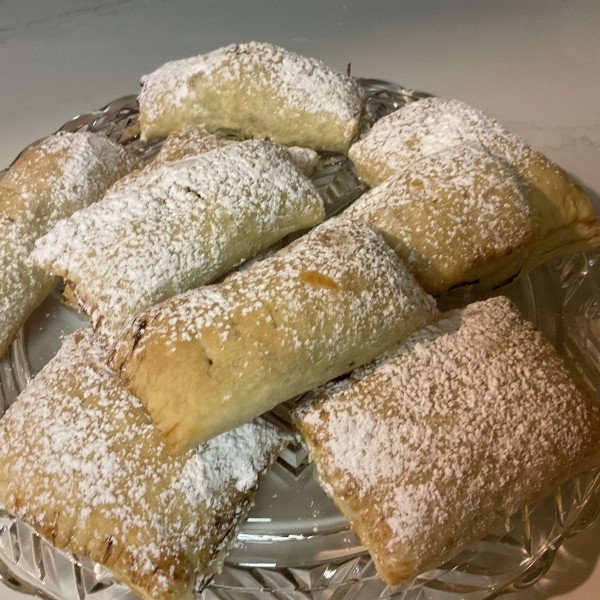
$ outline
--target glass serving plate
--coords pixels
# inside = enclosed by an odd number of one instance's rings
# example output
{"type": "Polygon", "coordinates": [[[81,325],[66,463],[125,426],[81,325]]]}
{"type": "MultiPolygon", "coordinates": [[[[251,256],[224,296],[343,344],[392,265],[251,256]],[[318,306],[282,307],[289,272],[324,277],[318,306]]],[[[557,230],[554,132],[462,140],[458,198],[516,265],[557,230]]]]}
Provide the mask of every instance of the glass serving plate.
{"type": "MultiPolygon", "coordinates": [[[[205,600],[387,600],[483,600],[530,586],[545,574],[562,542],[591,523],[600,509],[600,476],[597,469],[582,473],[538,503],[523,508],[502,526],[439,568],[424,573],[411,583],[391,588],[378,578],[372,561],[342,516],[316,482],[304,448],[298,440],[285,451],[266,478],[247,521],[240,528],[236,547],[227,558],[224,570],[197,598],[205,600]]],[[[573,370],[598,396],[600,383],[600,251],[553,261],[494,293],[511,296],[526,317],[548,336],[573,370]]],[[[124,586],[115,582],[103,567],[54,548],[31,529],[0,508],[0,576],[7,585],[23,592],[54,600],[134,600],[136,596],[124,586]]],[[[61,304],[61,291],[57,288],[33,314],[0,364],[0,411],[7,409],[30,380],[57,352],[63,335],[89,324],[86,318],[61,304]]],[[[89,130],[108,136],[148,163],[158,151],[162,140],[140,141],[136,96],[126,96],[96,112],[82,115],[65,124],[61,130],[89,130]]],[[[340,212],[366,191],[346,156],[324,151],[312,180],[325,200],[328,217],[340,212]]],[[[380,117],[429,94],[411,91],[389,82],[361,78],[369,97],[364,132],[380,117]]],[[[285,430],[291,430],[289,415],[295,401],[286,402],[266,416],[285,430]]],[[[445,296],[442,309],[463,305],[478,299],[468,288],[445,296]]]]}

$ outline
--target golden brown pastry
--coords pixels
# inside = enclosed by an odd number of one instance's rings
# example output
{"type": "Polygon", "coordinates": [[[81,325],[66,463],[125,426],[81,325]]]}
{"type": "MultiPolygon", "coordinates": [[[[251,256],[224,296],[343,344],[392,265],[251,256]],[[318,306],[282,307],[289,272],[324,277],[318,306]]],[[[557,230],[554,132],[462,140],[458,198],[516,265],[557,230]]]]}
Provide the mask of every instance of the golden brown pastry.
{"type": "Polygon", "coordinates": [[[355,80],[315,59],[307,58],[266,43],[252,42],[247,44],[234,44],[203,55],[167,63],[153,73],[142,78],[143,87],[139,98],[141,131],[145,138],[165,137],[172,131],[193,128],[203,128],[210,132],[219,130],[234,131],[246,137],[268,138],[280,144],[346,152],[351,142],[358,136],[365,95],[355,80]]]}
{"type": "MultiPolygon", "coordinates": [[[[158,154],[150,166],[151,168],[157,165],[166,163],[197,155],[214,149],[234,143],[239,143],[239,141],[208,133],[202,129],[189,129],[169,133],[158,154]]],[[[301,170],[308,178],[316,168],[319,158],[318,154],[312,149],[293,146],[287,148],[291,160],[297,168],[301,170]]]]}
{"type": "Polygon", "coordinates": [[[55,283],[55,279],[29,263],[28,258],[36,239],[46,234],[59,220],[100,199],[109,186],[134,168],[137,163],[119,146],[105,138],[94,134],[59,132],[28,150],[14,163],[0,182],[0,357],[4,354],[25,320],[50,291],[55,283]]]}
{"type": "Polygon", "coordinates": [[[32,257],[35,263],[51,274],[63,277],[74,292],[84,312],[90,316],[93,326],[108,338],[143,310],[174,295],[210,282],[292,232],[316,225],[324,218],[323,202],[313,186],[293,165],[286,150],[264,141],[246,141],[218,148],[206,153],[166,164],[137,174],[125,185],[119,183],[100,202],[62,221],[47,235],[37,242],[32,257]]]}
{"type": "Polygon", "coordinates": [[[139,397],[161,432],[169,452],[178,453],[265,412],[281,402],[340,375],[399,344],[408,334],[438,317],[434,300],[422,291],[399,260],[372,228],[362,223],[332,219],[273,256],[227,278],[224,283],[193,290],[146,311],[118,335],[113,364],[132,393],[139,397]]]}
{"type": "Polygon", "coordinates": [[[522,138],[512,133],[496,120],[486,115],[481,111],[459,100],[431,97],[409,104],[382,118],[375,123],[365,138],[353,144],[348,153],[360,176],[368,185],[375,187],[390,177],[401,172],[413,162],[452,147],[468,145],[482,145],[493,154],[503,158],[527,180],[535,185],[538,178],[541,189],[546,193],[551,192],[554,183],[559,184],[559,193],[567,184],[563,179],[569,180],[565,173],[542,154],[529,147],[522,138]]]}
{"type": "Polygon", "coordinates": [[[537,153],[523,146],[522,164],[527,164],[527,177],[509,161],[490,152],[484,146],[468,144],[448,147],[410,163],[400,172],[370,190],[344,213],[347,218],[363,220],[376,228],[406,264],[422,287],[431,294],[440,294],[455,286],[470,284],[489,290],[528,272],[550,258],[591,249],[600,245],[600,226],[591,203],[580,187],[571,183],[563,172],[537,153]]]}
{"type": "Polygon", "coordinates": [[[226,146],[237,141],[213,134],[209,134],[205,129],[186,129],[169,133],[152,164],[161,164],[175,161],[207,152],[216,148],[226,146]]]}
{"type": "Polygon", "coordinates": [[[117,580],[128,585],[145,600],[194,599],[193,587],[203,588],[220,569],[238,525],[248,511],[261,478],[287,440],[275,427],[257,419],[177,458],[168,456],[150,419],[136,398],[130,396],[114,373],[103,362],[104,353],[95,347],[90,329],[69,335],[59,353],[37,376],[0,422],[0,494],[8,511],[29,524],[58,548],[66,548],[107,567],[117,580]]]}
{"type": "Polygon", "coordinates": [[[348,378],[317,389],[314,399],[295,417],[322,483],[371,554],[381,577],[390,585],[396,585],[438,565],[492,530],[525,504],[537,500],[577,472],[588,459],[598,463],[600,444],[600,413],[597,401],[575,383],[558,355],[544,337],[525,321],[507,298],[499,297],[445,314],[439,322],[415,333],[396,351],[352,372],[348,378]]]}

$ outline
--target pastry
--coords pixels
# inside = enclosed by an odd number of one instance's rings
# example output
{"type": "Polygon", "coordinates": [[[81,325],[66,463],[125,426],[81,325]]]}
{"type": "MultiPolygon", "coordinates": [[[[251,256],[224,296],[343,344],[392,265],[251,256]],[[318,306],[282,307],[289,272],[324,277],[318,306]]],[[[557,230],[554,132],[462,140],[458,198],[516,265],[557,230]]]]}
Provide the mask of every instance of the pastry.
{"type": "Polygon", "coordinates": [[[351,78],[315,59],[307,58],[266,43],[251,42],[247,44],[234,44],[203,55],[167,63],[153,73],[142,78],[143,87],[139,98],[141,134],[146,138],[165,137],[172,131],[200,127],[212,133],[219,130],[233,131],[245,137],[266,137],[279,144],[345,152],[358,135],[364,103],[363,89],[351,78]]]}
{"type": "Polygon", "coordinates": [[[167,455],[156,430],[137,399],[129,395],[115,374],[103,364],[104,353],[94,346],[90,329],[69,335],[56,357],[41,371],[0,422],[0,494],[8,511],[27,523],[56,546],[87,557],[108,568],[117,580],[129,585],[144,600],[194,599],[194,587],[203,588],[221,568],[225,555],[235,536],[236,528],[248,511],[261,478],[287,440],[276,428],[260,420],[250,422],[176,458],[167,455]]]}
{"type": "Polygon", "coordinates": [[[342,374],[399,344],[405,336],[438,317],[434,299],[425,294],[377,233],[364,223],[331,219],[276,254],[245,271],[232,274],[223,283],[201,288],[171,299],[143,313],[118,335],[112,361],[130,391],[139,398],[160,430],[168,451],[176,454],[232,428],[274,407],[279,403],[342,374]]]}
{"type": "Polygon", "coordinates": [[[207,152],[216,148],[226,146],[237,141],[225,137],[209,133],[203,129],[186,129],[179,131],[174,131],[169,134],[162,145],[160,150],[152,164],[161,164],[175,161],[207,152]]]}
{"type": "Polygon", "coordinates": [[[496,120],[486,115],[481,111],[458,100],[430,97],[407,105],[377,121],[364,139],[353,144],[348,153],[363,181],[374,188],[390,177],[402,171],[413,162],[451,147],[466,145],[482,145],[494,154],[505,159],[524,177],[534,183],[538,179],[547,183],[541,186],[544,192],[550,192],[555,182],[559,187],[557,193],[575,184],[570,183],[565,173],[542,154],[529,147],[522,138],[512,133],[496,120]]]}
{"type": "MultiPolygon", "coordinates": [[[[201,129],[188,129],[173,132],[168,135],[155,159],[150,166],[171,162],[203,153],[238,141],[206,132],[201,129]]],[[[291,160],[297,168],[301,170],[305,176],[309,177],[317,167],[319,156],[314,150],[294,146],[287,148],[291,160]]]]}
{"type": "Polygon", "coordinates": [[[600,443],[600,408],[596,400],[575,382],[550,344],[520,314],[507,298],[499,297],[445,314],[439,322],[413,334],[400,348],[351,373],[348,378],[322,386],[295,418],[316,467],[319,479],[369,551],[380,575],[390,585],[396,585],[440,564],[497,527],[521,507],[540,498],[580,470],[598,462],[600,443]]]}
{"type": "Polygon", "coordinates": [[[4,354],[25,320],[50,291],[55,283],[55,279],[29,263],[28,258],[36,239],[44,235],[62,218],[69,216],[75,211],[100,199],[109,186],[134,168],[137,163],[119,146],[105,138],[94,134],[60,132],[24,152],[8,171],[0,183],[0,305],[0,357],[4,354]]]}
{"type": "Polygon", "coordinates": [[[474,284],[483,290],[492,289],[530,271],[550,258],[591,249],[600,245],[600,224],[596,219],[593,206],[583,191],[546,160],[545,166],[531,160],[527,178],[510,162],[480,145],[467,144],[448,147],[410,163],[400,172],[381,183],[365,194],[343,214],[348,218],[363,220],[376,228],[406,264],[422,287],[431,294],[438,295],[457,285],[474,284]]]}
{"type": "Polygon", "coordinates": [[[218,148],[206,153],[166,164],[138,174],[126,185],[118,184],[101,202],[62,221],[47,235],[37,242],[32,260],[51,274],[63,277],[78,299],[83,311],[90,316],[93,326],[108,339],[132,318],[147,308],[174,295],[210,282],[290,233],[315,225],[324,218],[323,202],[311,183],[293,165],[286,150],[264,141],[247,141],[218,148]]]}
{"type": "Polygon", "coordinates": [[[311,149],[297,146],[287,147],[291,159],[297,168],[303,172],[305,176],[310,177],[316,171],[319,161],[319,157],[318,153],[311,149]]]}

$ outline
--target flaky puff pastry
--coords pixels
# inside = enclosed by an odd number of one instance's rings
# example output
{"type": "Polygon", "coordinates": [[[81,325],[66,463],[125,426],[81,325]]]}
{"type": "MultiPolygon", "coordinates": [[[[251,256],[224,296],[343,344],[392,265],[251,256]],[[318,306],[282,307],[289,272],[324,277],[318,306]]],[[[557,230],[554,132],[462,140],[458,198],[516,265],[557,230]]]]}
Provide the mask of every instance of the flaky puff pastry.
{"type": "Polygon", "coordinates": [[[268,142],[252,140],[229,145],[140,172],[115,185],[100,202],[62,221],[36,244],[32,260],[51,274],[63,277],[72,289],[83,311],[90,316],[93,327],[108,340],[142,311],[170,297],[214,280],[289,234],[318,224],[324,217],[323,201],[311,183],[292,163],[287,150],[268,142]]]}
{"type": "MultiPolygon", "coordinates": [[[[461,227],[461,236],[476,238],[466,258],[452,254],[448,260],[456,264],[454,277],[430,276],[419,281],[432,293],[440,293],[452,285],[476,282],[484,289],[494,287],[529,271],[550,258],[591,249],[600,245],[600,228],[593,205],[581,187],[573,182],[562,169],[495,120],[463,102],[438,98],[428,98],[406,106],[378,121],[365,138],[352,146],[349,153],[361,178],[375,189],[363,197],[351,210],[354,219],[362,212],[369,223],[386,220],[381,232],[395,238],[404,227],[405,208],[398,210],[392,219],[393,205],[404,205],[414,195],[417,204],[433,212],[437,210],[436,202],[447,205],[458,199],[457,209],[448,213],[445,225],[436,230],[440,219],[429,222],[425,213],[418,219],[411,218],[414,229],[409,237],[414,239],[422,231],[431,238],[455,235],[454,228],[461,227]],[[522,219],[512,227],[513,237],[528,236],[531,242],[518,248],[509,244],[499,247],[494,235],[482,235],[478,228],[484,228],[492,205],[487,203],[486,194],[495,195],[502,182],[489,181],[487,192],[482,189],[486,174],[477,163],[468,166],[464,160],[459,169],[440,171],[438,184],[432,182],[428,190],[419,190],[419,181],[429,184],[431,167],[436,165],[437,157],[454,156],[458,166],[462,153],[469,154],[468,147],[484,148],[508,169],[504,187],[513,185],[516,177],[521,183],[521,192],[531,211],[531,219],[520,233],[522,219]],[[463,208],[472,212],[469,223],[460,212],[463,208]],[[480,198],[476,197],[469,185],[478,185],[480,198]],[[460,198],[461,193],[471,202],[467,205],[460,198]],[[451,218],[457,224],[449,228],[451,218]]],[[[494,223],[487,222],[488,230],[500,222],[508,232],[514,200],[508,196],[506,212],[498,203],[494,223]]],[[[423,259],[434,263],[432,251],[423,254],[423,259]]],[[[416,244],[413,256],[419,256],[422,251],[416,244]]]]}
{"type": "Polygon", "coordinates": [[[368,549],[383,580],[394,586],[438,565],[492,530],[525,504],[537,500],[590,462],[597,462],[600,445],[600,405],[574,381],[554,349],[521,315],[507,298],[499,297],[445,314],[439,322],[413,334],[399,349],[352,373],[349,378],[317,389],[314,399],[296,415],[296,421],[324,487],[368,549]]]}
{"type": "Polygon", "coordinates": [[[137,399],[129,395],[115,374],[104,365],[104,353],[94,347],[90,329],[69,335],[56,357],[41,371],[0,422],[0,493],[8,511],[27,523],[56,546],[86,556],[110,569],[116,579],[130,586],[143,600],[193,599],[195,586],[201,589],[219,571],[238,524],[247,513],[261,478],[287,441],[284,435],[271,425],[257,419],[175,459],[167,455],[156,430],[137,399]]]}
{"type": "Polygon", "coordinates": [[[221,284],[203,287],[173,298],[145,312],[119,334],[111,360],[132,393],[139,397],[162,433],[163,440],[171,452],[178,453],[265,412],[281,402],[334,378],[398,345],[408,335],[439,316],[433,298],[422,291],[400,261],[373,229],[364,223],[331,219],[271,257],[229,277],[221,284]]]}
{"type": "Polygon", "coordinates": [[[307,58],[266,43],[252,42],[245,44],[234,44],[203,55],[167,63],[154,72],[142,78],[143,87],[139,98],[141,131],[145,138],[164,137],[173,131],[199,127],[212,132],[219,130],[235,131],[246,137],[268,138],[277,143],[344,152],[358,135],[364,104],[364,93],[356,81],[314,59],[307,58]]]}
{"type": "MultiPolygon", "coordinates": [[[[210,134],[202,129],[189,129],[173,132],[168,135],[155,159],[149,166],[152,168],[161,164],[172,162],[207,152],[216,148],[232,144],[239,143],[239,140],[232,139],[214,134],[210,134]]],[[[286,148],[294,165],[308,177],[312,174],[316,167],[320,156],[313,150],[296,146],[286,148]]]]}
{"type": "Polygon", "coordinates": [[[483,145],[451,146],[411,163],[402,170],[365,194],[343,214],[348,218],[363,220],[376,228],[406,264],[422,287],[431,294],[438,295],[455,286],[473,284],[483,290],[492,289],[530,271],[550,258],[591,249],[600,245],[600,224],[596,219],[593,206],[580,187],[572,184],[561,170],[550,163],[536,161],[537,154],[524,147],[522,152],[530,157],[527,168],[538,185],[534,185],[532,176],[526,178],[506,160],[490,152],[483,145]]]}
{"type": "Polygon", "coordinates": [[[28,258],[36,240],[47,233],[61,218],[67,217],[77,210],[100,199],[109,186],[133,169],[138,164],[121,147],[103,137],[94,134],[60,132],[24,152],[8,171],[0,182],[0,357],[4,354],[25,320],[50,291],[57,280],[29,262],[28,258]]]}

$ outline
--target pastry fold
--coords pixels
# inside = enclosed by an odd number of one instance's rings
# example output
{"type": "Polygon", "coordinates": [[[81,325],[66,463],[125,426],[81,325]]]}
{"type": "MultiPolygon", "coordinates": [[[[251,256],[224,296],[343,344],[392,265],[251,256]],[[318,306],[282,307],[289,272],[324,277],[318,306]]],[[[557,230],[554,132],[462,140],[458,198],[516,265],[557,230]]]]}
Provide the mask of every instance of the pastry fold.
{"type": "Polygon", "coordinates": [[[110,569],[116,579],[129,586],[145,600],[194,599],[194,587],[203,588],[219,570],[241,520],[245,517],[263,475],[287,441],[278,429],[260,420],[250,422],[174,459],[166,454],[157,431],[137,399],[129,395],[116,375],[104,364],[104,353],[94,346],[90,329],[69,335],[56,357],[42,370],[0,422],[0,493],[8,511],[33,527],[58,548],[68,548],[75,554],[86,556],[110,569]]]}
{"type": "Polygon", "coordinates": [[[398,349],[355,371],[347,378],[316,390],[313,400],[296,414],[296,421],[317,469],[318,477],[371,554],[381,577],[390,585],[396,585],[438,565],[494,529],[525,504],[538,500],[581,469],[598,463],[600,443],[600,408],[596,400],[576,383],[550,344],[525,320],[507,298],[499,297],[445,314],[439,322],[415,333],[398,349]]]}
{"type": "Polygon", "coordinates": [[[353,144],[348,154],[362,180],[373,188],[392,176],[401,172],[412,163],[426,156],[433,155],[448,148],[467,145],[482,145],[493,154],[504,159],[534,186],[538,185],[543,192],[551,196],[556,183],[559,188],[553,192],[558,195],[567,187],[568,178],[564,172],[541,153],[534,150],[521,138],[507,129],[504,125],[475,108],[459,100],[431,97],[409,104],[378,120],[363,139],[353,144]]]}
{"type": "Polygon", "coordinates": [[[264,141],[247,141],[216,148],[212,151],[136,173],[114,187],[101,202],[62,221],[47,235],[37,242],[32,260],[51,274],[63,277],[90,318],[94,327],[110,340],[116,331],[145,309],[174,295],[210,282],[240,263],[272,245],[289,233],[316,225],[324,218],[323,202],[311,183],[293,165],[286,150],[264,141]]]}
{"type": "Polygon", "coordinates": [[[268,138],[277,143],[344,152],[358,135],[364,104],[364,92],[355,80],[315,59],[307,58],[266,43],[251,42],[246,44],[234,44],[203,55],[167,63],[153,73],[142,78],[143,87],[139,98],[141,131],[145,138],[165,137],[172,131],[201,127],[212,133],[218,130],[234,131],[246,137],[268,138]]]}
{"type": "Polygon", "coordinates": [[[175,454],[238,425],[293,397],[344,373],[400,343],[410,333],[438,317],[434,300],[422,291],[399,260],[373,229],[364,223],[331,219],[273,256],[227,278],[222,284],[200,288],[167,301],[145,312],[118,335],[112,362],[131,392],[138,396],[160,430],[168,450],[175,454]]]}
{"type": "Polygon", "coordinates": [[[26,319],[52,289],[56,279],[30,263],[28,258],[36,239],[46,234],[59,220],[100,199],[110,185],[136,167],[138,163],[119,146],[105,138],[94,134],[61,132],[52,136],[23,153],[8,171],[0,183],[0,357],[4,354],[26,319]]]}
{"type": "MultiPolygon", "coordinates": [[[[168,135],[155,159],[149,166],[153,168],[154,166],[187,158],[221,147],[239,142],[240,141],[209,133],[202,129],[187,129],[173,132],[168,135]]],[[[286,148],[290,155],[290,159],[298,169],[302,171],[305,176],[309,177],[315,169],[320,156],[312,149],[293,146],[286,148]]]]}
{"type": "MultiPolygon", "coordinates": [[[[600,245],[600,224],[596,218],[593,206],[581,188],[571,182],[563,171],[540,154],[522,145],[511,147],[510,160],[479,144],[449,146],[409,163],[399,172],[370,190],[344,213],[348,218],[363,220],[376,228],[406,264],[424,289],[436,296],[455,286],[474,284],[484,290],[492,289],[530,271],[550,258],[591,249],[600,245]]],[[[416,154],[410,146],[407,154],[416,154]]]]}

